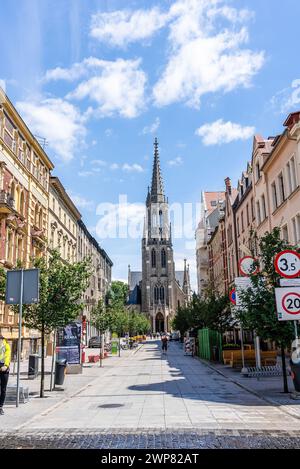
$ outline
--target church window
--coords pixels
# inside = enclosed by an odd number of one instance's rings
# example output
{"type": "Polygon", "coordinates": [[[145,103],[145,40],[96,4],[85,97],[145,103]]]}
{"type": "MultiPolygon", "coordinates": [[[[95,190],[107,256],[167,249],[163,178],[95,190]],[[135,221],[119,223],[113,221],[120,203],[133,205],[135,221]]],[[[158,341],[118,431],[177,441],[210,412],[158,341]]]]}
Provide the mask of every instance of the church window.
{"type": "Polygon", "coordinates": [[[163,227],[163,217],[162,210],[160,210],[159,213],[159,223],[160,227],[163,227]]]}
{"type": "Polygon", "coordinates": [[[165,268],[166,266],[166,253],[165,249],[162,249],[161,254],[161,264],[162,268],[165,268]]]}
{"type": "Polygon", "coordinates": [[[154,288],[154,302],[157,303],[158,303],[159,299],[159,289],[156,285],[154,288]]]}
{"type": "Polygon", "coordinates": [[[151,254],[151,264],[153,268],[156,267],[156,253],[154,249],[152,249],[151,254]]]}
{"type": "Polygon", "coordinates": [[[165,298],[164,292],[164,288],[162,285],[160,288],[160,298],[161,302],[164,302],[164,296],[165,298]]]}

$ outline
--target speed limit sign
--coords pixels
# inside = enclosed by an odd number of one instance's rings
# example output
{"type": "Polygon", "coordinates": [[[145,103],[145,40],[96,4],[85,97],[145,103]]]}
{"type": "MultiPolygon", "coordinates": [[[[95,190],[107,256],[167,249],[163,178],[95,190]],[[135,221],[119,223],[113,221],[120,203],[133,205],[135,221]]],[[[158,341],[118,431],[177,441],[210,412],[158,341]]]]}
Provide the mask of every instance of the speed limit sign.
{"type": "Polygon", "coordinates": [[[251,276],[249,275],[254,274],[258,273],[259,269],[258,266],[255,265],[256,259],[251,256],[246,256],[242,258],[241,258],[239,262],[239,270],[242,276],[251,276]]]}
{"type": "Polygon", "coordinates": [[[284,250],[276,255],[274,262],[276,272],[283,277],[288,278],[295,278],[300,276],[300,255],[298,252],[291,250],[284,250]]]}
{"type": "Polygon", "coordinates": [[[285,287],[283,288],[276,288],[275,290],[277,310],[279,320],[298,320],[300,317],[300,287],[285,287]]]}

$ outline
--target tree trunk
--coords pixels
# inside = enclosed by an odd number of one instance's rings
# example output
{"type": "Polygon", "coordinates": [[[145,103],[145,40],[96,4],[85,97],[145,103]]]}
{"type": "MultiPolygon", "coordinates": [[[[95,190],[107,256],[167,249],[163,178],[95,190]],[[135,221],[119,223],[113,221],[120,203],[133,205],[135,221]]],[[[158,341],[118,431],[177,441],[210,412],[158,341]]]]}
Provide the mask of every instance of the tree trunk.
{"type": "Polygon", "coordinates": [[[103,340],[104,340],[102,332],[100,330],[100,367],[102,367],[102,353],[104,349],[103,344],[103,340]]]}
{"type": "Polygon", "coordinates": [[[286,368],[285,353],[285,349],[283,345],[281,345],[281,355],[282,363],[283,379],[284,389],[284,393],[288,393],[289,392],[288,388],[287,373],[286,368]]]}
{"type": "Polygon", "coordinates": [[[56,354],[56,328],[54,331],[53,345],[52,356],[51,373],[50,387],[50,391],[53,391],[54,387],[54,381],[55,377],[54,376],[54,369],[56,354]]]}
{"type": "Polygon", "coordinates": [[[41,336],[41,374],[40,393],[40,398],[43,398],[44,396],[44,386],[45,366],[45,358],[44,354],[45,338],[45,331],[44,322],[42,323],[41,336]]]}

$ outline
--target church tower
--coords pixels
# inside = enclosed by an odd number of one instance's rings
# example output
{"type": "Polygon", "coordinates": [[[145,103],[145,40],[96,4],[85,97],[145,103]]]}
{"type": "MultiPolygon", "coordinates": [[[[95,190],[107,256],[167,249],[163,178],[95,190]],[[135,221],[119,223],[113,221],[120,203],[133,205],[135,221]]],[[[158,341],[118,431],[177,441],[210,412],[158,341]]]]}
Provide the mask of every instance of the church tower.
{"type": "Polygon", "coordinates": [[[142,311],[147,314],[151,322],[153,332],[170,331],[170,319],[175,314],[178,303],[177,298],[178,294],[177,289],[181,290],[175,276],[175,269],[173,257],[173,250],[171,236],[171,227],[169,223],[169,213],[168,200],[165,195],[162,177],[160,167],[158,144],[157,138],[155,138],[154,145],[154,156],[152,176],[151,189],[148,186],[148,192],[146,200],[146,213],[142,243],[142,311]]]}

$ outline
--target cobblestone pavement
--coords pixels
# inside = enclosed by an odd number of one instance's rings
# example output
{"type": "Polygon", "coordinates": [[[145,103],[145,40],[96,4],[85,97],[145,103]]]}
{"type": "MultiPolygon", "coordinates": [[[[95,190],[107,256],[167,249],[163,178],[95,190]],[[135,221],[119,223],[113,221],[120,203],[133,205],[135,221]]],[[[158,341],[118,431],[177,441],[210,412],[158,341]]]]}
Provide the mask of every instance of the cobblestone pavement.
{"type": "Polygon", "coordinates": [[[258,431],[254,432],[244,431],[217,430],[213,431],[189,430],[171,431],[144,429],[138,432],[117,429],[114,431],[110,430],[103,432],[93,431],[84,432],[68,429],[58,432],[54,429],[46,432],[39,431],[15,434],[2,434],[0,438],[0,449],[125,449],[230,449],[300,449],[300,439],[297,433],[289,432],[274,432],[258,431]]]}

